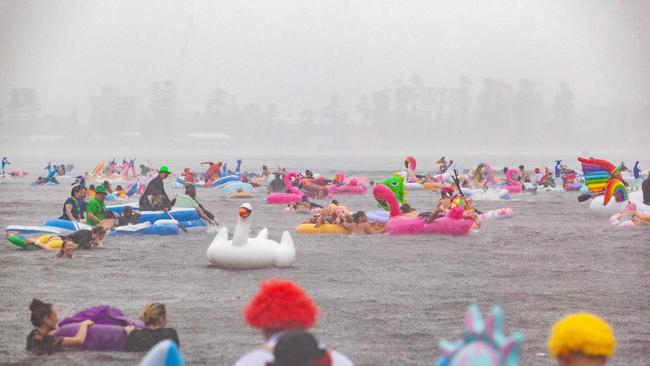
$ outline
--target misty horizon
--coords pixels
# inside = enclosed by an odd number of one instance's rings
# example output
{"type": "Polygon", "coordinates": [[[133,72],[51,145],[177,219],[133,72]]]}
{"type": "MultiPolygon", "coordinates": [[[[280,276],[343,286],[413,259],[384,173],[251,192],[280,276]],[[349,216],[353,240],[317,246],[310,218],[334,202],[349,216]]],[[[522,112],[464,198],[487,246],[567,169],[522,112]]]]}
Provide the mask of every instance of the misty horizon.
{"type": "Polygon", "coordinates": [[[510,145],[515,152],[536,151],[539,141],[569,151],[587,149],[642,150],[650,136],[647,130],[650,107],[650,28],[650,5],[644,2],[528,2],[514,1],[457,3],[453,2],[313,2],[307,3],[271,2],[262,4],[197,1],[186,2],[7,1],[0,4],[0,114],[6,136],[39,136],[28,141],[40,143],[43,135],[64,136],[75,130],[86,137],[118,138],[117,148],[140,142],[146,134],[173,135],[180,142],[208,140],[234,149],[233,140],[258,141],[265,147],[297,142],[303,146],[354,148],[356,143],[375,151],[389,145],[395,148],[426,148],[429,141],[444,149],[455,148],[457,139],[493,150],[510,145]],[[110,133],[95,132],[98,123],[110,133]],[[395,141],[395,126],[400,126],[399,141],[395,141]],[[296,126],[309,132],[295,133],[296,126]]]}

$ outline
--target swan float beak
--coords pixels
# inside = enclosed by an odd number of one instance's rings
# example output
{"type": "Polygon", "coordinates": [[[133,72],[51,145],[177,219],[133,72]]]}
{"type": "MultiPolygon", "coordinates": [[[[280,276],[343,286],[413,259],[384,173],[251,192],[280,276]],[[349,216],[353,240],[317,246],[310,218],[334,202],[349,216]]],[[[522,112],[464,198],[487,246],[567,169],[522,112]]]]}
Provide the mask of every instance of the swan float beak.
{"type": "Polygon", "coordinates": [[[252,205],[249,204],[249,203],[245,203],[241,205],[239,209],[239,216],[242,218],[247,218],[252,212],[252,205]]]}

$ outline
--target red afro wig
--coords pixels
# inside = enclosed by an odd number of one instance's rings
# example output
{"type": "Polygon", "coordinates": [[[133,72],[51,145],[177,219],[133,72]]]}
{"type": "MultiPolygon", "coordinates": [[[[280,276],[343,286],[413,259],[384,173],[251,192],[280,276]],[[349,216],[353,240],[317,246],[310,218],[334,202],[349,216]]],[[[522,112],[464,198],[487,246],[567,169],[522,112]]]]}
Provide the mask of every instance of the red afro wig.
{"type": "Polygon", "coordinates": [[[247,323],[254,328],[276,330],[309,329],[314,325],[318,311],[316,306],[310,297],[306,294],[304,290],[290,280],[281,280],[271,279],[261,284],[260,290],[250,302],[244,311],[244,317],[247,323]]]}

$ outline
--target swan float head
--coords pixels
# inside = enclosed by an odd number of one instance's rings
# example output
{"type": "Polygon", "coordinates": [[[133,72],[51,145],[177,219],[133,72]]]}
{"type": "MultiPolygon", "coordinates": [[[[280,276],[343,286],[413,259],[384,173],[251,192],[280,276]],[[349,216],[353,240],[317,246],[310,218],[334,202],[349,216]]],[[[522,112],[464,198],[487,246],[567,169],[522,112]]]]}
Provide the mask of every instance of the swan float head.
{"type": "Polygon", "coordinates": [[[232,240],[228,240],[228,231],[225,226],[220,229],[207,251],[207,257],[210,263],[223,268],[242,269],[249,269],[275,266],[280,267],[290,266],[295,260],[295,247],[289,232],[283,231],[280,243],[268,239],[268,230],[264,227],[255,238],[249,238],[250,226],[250,217],[253,212],[253,206],[249,203],[244,203],[239,208],[237,225],[232,240]]]}

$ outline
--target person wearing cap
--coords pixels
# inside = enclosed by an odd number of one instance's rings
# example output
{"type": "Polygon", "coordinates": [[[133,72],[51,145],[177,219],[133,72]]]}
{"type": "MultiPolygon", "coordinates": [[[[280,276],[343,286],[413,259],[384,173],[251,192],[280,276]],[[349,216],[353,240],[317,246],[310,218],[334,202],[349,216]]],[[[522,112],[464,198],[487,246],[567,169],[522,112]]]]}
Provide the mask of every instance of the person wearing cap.
{"type": "Polygon", "coordinates": [[[597,316],[589,313],[575,313],[567,316],[555,323],[552,329],[548,342],[549,355],[558,361],[558,366],[604,366],[607,362],[614,354],[616,343],[613,333],[609,324],[597,316]]]}
{"type": "Polygon", "coordinates": [[[156,194],[161,196],[161,203],[160,205],[163,211],[169,211],[172,206],[171,201],[165,192],[163,180],[167,178],[171,173],[167,166],[161,166],[156,177],[151,180],[148,184],[139,200],[139,207],[141,211],[151,211],[153,208],[149,196],[156,194]]]}
{"type": "Polygon", "coordinates": [[[286,188],[284,184],[283,177],[283,172],[278,169],[277,169],[273,172],[274,178],[268,185],[267,189],[268,193],[282,193],[286,192],[286,188]]]}
{"type": "Polygon", "coordinates": [[[86,224],[93,226],[98,224],[105,218],[104,215],[105,210],[106,210],[104,201],[107,194],[106,190],[104,186],[101,185],[96,187],[95,192],[95,196],[87,203],[86,208],[86,224]]]}
{"type": "MultiPolygon", "coordinates": [[[[306,330],[312,327],[316,320],[318,310],[312,299],[296,284],[289,280],[271,279],[262,283],[259,291],[251,300],[245,309],[244,314],[245,321],[252,327],[261,330],[265,342],[261,347],[244,355],[236,362],[234,366],[264,366],[268,364],[273,364],[275,347],[279,339],[288,332],[306,330]]],[[[352,366],[353,364],[348,357],[337,351],[329,351],[332,366],[352,366]]]]}
{"type": "Polygon", "coordinates": [[[643,190],[643,204],[648,205],[650,205],[650,170],[648,170],[648,175],[641,185],[641,189],[643,190]]]}

